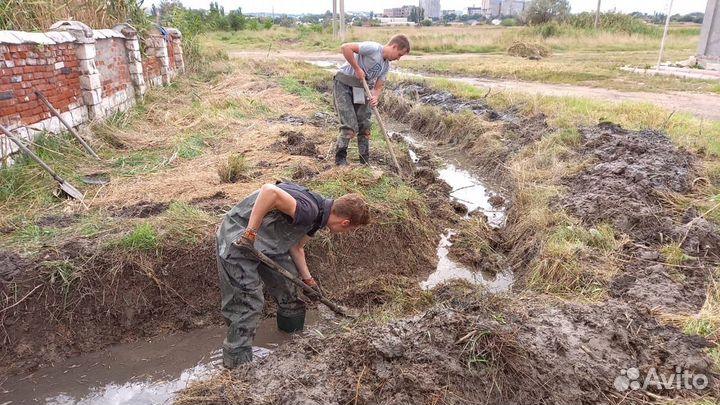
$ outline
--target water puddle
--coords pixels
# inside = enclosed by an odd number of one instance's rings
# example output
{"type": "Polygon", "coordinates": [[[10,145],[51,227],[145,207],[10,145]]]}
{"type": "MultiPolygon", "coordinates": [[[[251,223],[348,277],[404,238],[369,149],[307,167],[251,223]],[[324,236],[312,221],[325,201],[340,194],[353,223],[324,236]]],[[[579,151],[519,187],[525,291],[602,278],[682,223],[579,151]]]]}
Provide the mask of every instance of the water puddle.
{"type": "MultiPolygon", "coordinates": [[[[131,405],[170,404],[177,391],[184,388],[191,382],[208,378],[222,367],[221,347],[226,331],[226,327],[211,327],[203,329],[158,338],[151,341],[117,345],[95,352],[69,359],[53,367],[41,369],[31,375],[12,377],[0,382],[0,405],[40,404],[51,405],[131,405]]],[[[291,339],[292,335],[277,330],[275,318],[262,320],[257,330],[254,351],[256,357],[261,358],[270,354],[278,345],[291,339]]],[[[319,323],[317,311],[309,311],[305,331],[316,329],[319,323]]]]}
{"type": "MultiPolygon", "coordinates": [[[[506,217],[505,207],[494,207],[490,202],[491,198],[499,194],[491,192],[480,179],[469,171],[462,169],[447,160],[442,153],[434,155],[441,159],[445,166],[438,170],[438,176],[451,187],[450,198],[465,205],[469,212],[478,211],[485,215],[490,226],[494,228],[503,227],[506,217]]],[[[496,274],[480,271],[473,271],[460,264],[455,262],[448,257],[449,249],[452,245],[450,240],[456,231],[448,230],[442,236],[437,248],[438,264],[435,272],[430,275],[427,280],[420,283],[422,289],[431,289],[443,282],[453,279],[462,279],[473,283],[483,285],[490,293],[496,293],[504,291],[510,288],[515,280],[512,271],[508,270],[496,274]]],[[[391,138],[401,137],[408,145],[408,152],[412,161],[416,164],[420,160],[415,149],[427,148],[424,142],[413,136],[407,128],[400,124],[391,123],[398,131],[389,133],[391,138]]]]}
{"type": "Polygon", "coordinates": [[[472,271],[453,261],[448,256],[449,252],[449,248],[452,244],[450,238],[456,233],[449,231],[442,235],[437,249],[437,253],[439,261],[435,272],[430,275],[427,280],[421,283],[421,288],[426,290],[431,289],[443,282],[453,279],[462,279],[477,284],[483,285],[490,293],[496,293],[504,291],[510,288],[514,280],[512,272],[508,271],[496,274],[479,271],[472,271]]]}

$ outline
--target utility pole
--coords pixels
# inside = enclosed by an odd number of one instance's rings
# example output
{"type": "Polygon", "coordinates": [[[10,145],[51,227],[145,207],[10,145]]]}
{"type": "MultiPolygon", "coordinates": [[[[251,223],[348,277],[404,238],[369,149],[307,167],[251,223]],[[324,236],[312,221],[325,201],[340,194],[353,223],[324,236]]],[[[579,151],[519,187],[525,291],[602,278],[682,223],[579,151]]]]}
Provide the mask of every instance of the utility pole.
{"type": "Polygon", "coordinates": [[[333,38],[337,38],[337,0],[333,0],[332,3],[333,3],[332,10],[332,22],[333,38]]]}
{"type": "Polygon", "coordinates": [[[662,59],[664,48],[669,27],[671,12],[673,4],[673,0],[670,0],[667,13],[663,36],[662,38],[660,50],[658,59],[657,68],[659,71],[662,59]]]}
{"type": "Polygon", "coordinates": [[[344,41],[345,39],[345,33],[346,29],[345,22],[345,15],[344,0],[339,0],[340,26],[339,30],[340,34],[340,39],[344,41]]]}
{"type": "Polygon", "coordinates": [[[599,20],[600,16],[601,0],[598,0],[598,2],[595,17],[594,25],[594,29],[597,30],[598,28],[599,20]]]}

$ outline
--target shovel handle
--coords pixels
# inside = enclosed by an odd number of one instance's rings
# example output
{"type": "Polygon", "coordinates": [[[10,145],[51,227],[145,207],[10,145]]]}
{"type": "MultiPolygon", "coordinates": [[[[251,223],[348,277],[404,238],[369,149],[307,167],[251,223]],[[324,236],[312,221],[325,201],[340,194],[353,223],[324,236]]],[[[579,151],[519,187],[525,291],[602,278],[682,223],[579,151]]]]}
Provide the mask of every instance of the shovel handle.
{"type": "Polygon", "coordinates": [[[322,293],[305,284],[286,269],[279,265],[260,251],[251,246],[234,242],[233,245],[245,253],[255,258],[273,270],[280,274],[294,284],[303,289],[306,293],[317,296],[319,297],[319,301],[336,313],[344,317],[353,318],[346,310],[328,299],[324,297],[322,293]]]}
{"type": "Polygon", "coordinates": [[[36,95],[47,107],[52,114],[57,117],[60,121],[68,130],[81,144],[88,153],[92,155],[96,160],[102,160],[77,132],[62,116],[52,105],[47,99],[41,91],[35,90],[36,95]]]}
{"type": "MultiPolygon", "coordinates": [[[[401,169],[395,154],[390,140],[388,136],[382,119],[376,106],[372,106],[372,110],[376,117],[382,133],[387,144],[394,165],[396,169],[398,174],[401,175],[401,169]]],[[[363,78],[362,80],[365,91],[368,98],[371,99],[372,95],[366,80],[363,78]]]]}
{"type": "Polygon", "coordinates": [[[8,130],[4,126],[0,125],[0,131],[18,146],[22,151],[28,155],[46,171],[59,183],[63,183],[65,181],[58,175],[43,161],[28,148],[16,137],[8,130]]]}

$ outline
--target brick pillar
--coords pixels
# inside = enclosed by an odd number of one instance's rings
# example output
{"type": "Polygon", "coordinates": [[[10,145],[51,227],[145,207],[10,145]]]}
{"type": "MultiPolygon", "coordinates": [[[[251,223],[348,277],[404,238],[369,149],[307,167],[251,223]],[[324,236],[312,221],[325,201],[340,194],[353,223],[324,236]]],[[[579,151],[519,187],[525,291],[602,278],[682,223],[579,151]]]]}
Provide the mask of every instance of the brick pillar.
{"type": "Polygon", "coordinates": [[[143,67],[141,58],[140,47],[136,29],[128,24],[119,24],[112,29],[119,32],[126,38],[125,42],[128,58],[128,64],[131,80],[135,89],[136,98],[141,101],[147,89],[147,88],[144,78],[143,67]]]}
{"type": "Polygon", "coordinates": [[[146,44],[148,48],[148,55],[154,55],[160,63],[160,71],[163,85],[170,84],[171,74],[169,62],[169,57],[167,49],[167,44],[164,35],[150,35],[146,41],[146,44]]]}
{"type": "Polygon", "coordinates": [[[166,30],[169,32],[171,39],[175,61],[177,73],[184,73],[185,69],[183,54],[182,45],[182,35],[180,31],[171,27],[166,30]]]}
{"type": "Polygon", "coordinates": [[[101,103],[102,99],[102,87],[100,75],[95,63],[96,51],[93,30],[85,24],[75,21],[60,21],[52,25],[50,31],[64,31],[68,32],[76,38],[76,54],[79,62],[81,94],[85,105],[86,105],[90,119],[102,119],[105,115],[104,110],[101,103]]]}

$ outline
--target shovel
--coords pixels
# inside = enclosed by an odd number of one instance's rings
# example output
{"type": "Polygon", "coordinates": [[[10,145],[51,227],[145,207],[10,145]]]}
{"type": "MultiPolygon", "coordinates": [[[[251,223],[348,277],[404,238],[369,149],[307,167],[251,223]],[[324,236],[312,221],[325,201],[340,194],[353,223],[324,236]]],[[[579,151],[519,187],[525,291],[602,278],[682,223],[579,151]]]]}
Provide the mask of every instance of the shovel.
{"type": "MultiPolygon", "coordinates": [[[[386,129],[376,106],[372,106],[372,110],[376,118],[381,129],[381,131],[387,144],[394,165],[396,169],[398,174],[402,176],[401,168],[398,162],[392,146],[391,141],[388,136],[386,129]]],[[[366,80],[364,78],[362,81],[367,98],[371,100],[372,95],[366,80]]]]}
{"type": "Polygon", "coordinates": [[[28,155],[35,161],[57,181],[60,185],[61,190],[69,196],[79,201],[84,204],[84,195],[73,186],[65,181],[58,175],[44,162],[28,148],[16,137],[8,130],[4,126],[0,125],[0,131],[18,146],[22,151],[28,155]]]}
{"type": "Polygon", "coordinates": [[[47,99],[41,91],[35,90],[36,95],[47,107],[51,113],[59,119],[59,120],[77,140],[78,140],[88,153],[98,160],[102,160],[86,142],[77,132],[62,116],[52,105],[47,99]]]}
{"type": "Polygon", "coordinates": [[[353,319],[358,316],[350,313],[347,309],[342,307],[326,298],[321,292],[307,285],[287,270],[253,247],[238,241],[237,241],[232,243],[244,253],[255,258],[267,266],[272,270],[278,273],[294,284],[303,289],[303,291],[311,296],[315,296],[319,297],[319,301],[324,304],[334,312],[342,316],[353,319]]]}

